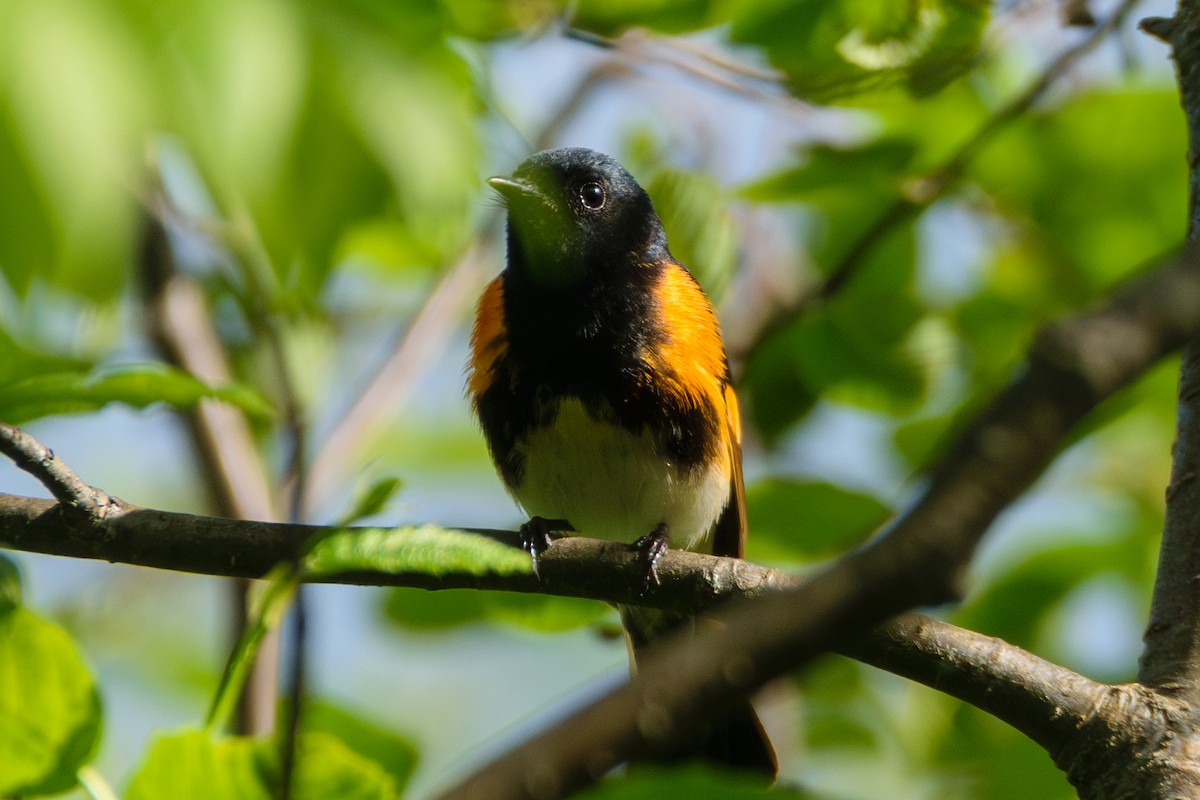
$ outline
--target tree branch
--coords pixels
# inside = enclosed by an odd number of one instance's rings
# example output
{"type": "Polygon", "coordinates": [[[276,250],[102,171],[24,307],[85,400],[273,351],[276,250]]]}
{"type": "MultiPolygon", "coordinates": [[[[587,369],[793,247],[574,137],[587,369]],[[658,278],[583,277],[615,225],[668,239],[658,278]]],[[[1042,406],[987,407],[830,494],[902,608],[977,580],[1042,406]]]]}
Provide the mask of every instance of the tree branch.
{"type": "MultiPolygon", "coordinates": [[[[1197,482],[1197,472],[1200,468],[1200,340],[1192,341],[1185,352],[1181,370],[1176,438],[1171,479],[1168,488],[1164,533],[1144,648],[1139,667],[1139,681],[1196,705],[1200,688],[1200,586],[1200,486],[1197,482]]],[[[1189,135],[1191,166],[1189,188],[1188,238],[1195,242],[1200,234],[1200,172],[1196,167],[1200,140],[1200,3],[1183,1],[1174,18],[1143,20],[1142,28],[1167,41],[1172,47],[1189,135]]]]}
{"type": "Polygon", "coordinates": [[[613,764],[665,751],[681,733],[773,678],[800,667],[821,652],[839,646],[848,637],[916,605],[941,602],[956,598],[961,571],[993,518],[1035,480],[1067,438],[1074,425],[1101,402],[1200,330],[1200,272],[1191,267],[1191,251],[1123,289],[1107,307],[1045,328],[1035,344],[1028,366],[958,440],[916,505],[881,536],[802,585],[738,605],[719,615],[726,627],[661,647],[657,658],[641,666],[632,681],[482,768],[443,797],[538,800],[560,797],[599,779],[613,764]]]}
{"type": "Polygon", "coordinates": [[[99,518],[105,517],[108,513],[119,511],[121,507],[120,501],[87,484],[51,451],[22,430],[0,422],[0,452],[9,457],[18,467],[32,475],[43,484],[57,500],[65,506],[99,518]]]}
{"type": "Polygon", "coordinates": [[[1110,688],[1003,641],[917,614],[905,614],[867,635],[840,647],[838,652],[868,664],[915,681],[976,706],[1006,722],[1054,755],[1078,733],[1110,688]]]}

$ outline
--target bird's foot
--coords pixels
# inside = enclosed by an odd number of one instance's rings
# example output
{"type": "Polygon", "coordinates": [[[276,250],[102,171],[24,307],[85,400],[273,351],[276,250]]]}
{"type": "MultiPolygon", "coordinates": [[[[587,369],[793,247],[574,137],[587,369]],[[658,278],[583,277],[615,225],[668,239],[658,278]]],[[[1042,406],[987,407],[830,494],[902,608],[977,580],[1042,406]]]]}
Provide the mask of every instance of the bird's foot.
{"type": "Polygon", "coordinates": [[[553,542],[552,534],[575,530],[566,519],[548,519],[538,516],[534,516],[520,527],[519,532],[521,545],[524,550],[530,554],[532,570],[535,577],[540,579],[539,563],[541,553],[548,549],[553,542]]]}
{"type": "Polygon", "coordinates": [[[652,532],[632,543],[630,547],[637,552],[644,567],[644,571],[641,594],[646,594],[652,583],[656,586],[661,585],[657,567],[658,562],[663,554],[668,550],[669,540],[668,526],[664,523],[660,523],[652,532]]]}

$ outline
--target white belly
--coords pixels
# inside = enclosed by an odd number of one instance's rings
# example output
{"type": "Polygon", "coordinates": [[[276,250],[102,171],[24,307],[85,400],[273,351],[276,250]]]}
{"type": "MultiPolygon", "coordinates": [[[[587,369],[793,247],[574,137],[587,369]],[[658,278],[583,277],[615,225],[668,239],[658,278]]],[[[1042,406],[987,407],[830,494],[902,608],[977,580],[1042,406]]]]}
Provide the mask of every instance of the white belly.
{"type": "Polygon", "coordinates": [[[564,399],[552,426],[534,431],[516,445],[523,458],[523,478],[512,494],[528,514],[551,519],[567,519],[580,534],[630,543],[654,530],[661,523],[667,523],[671,547],[707,550],[713,526],[728,500],[730,482],[719,466],[682,472],[656,451],[649,432],[635,434],[614,425],[593,420],[576,398],[564,399]]]}

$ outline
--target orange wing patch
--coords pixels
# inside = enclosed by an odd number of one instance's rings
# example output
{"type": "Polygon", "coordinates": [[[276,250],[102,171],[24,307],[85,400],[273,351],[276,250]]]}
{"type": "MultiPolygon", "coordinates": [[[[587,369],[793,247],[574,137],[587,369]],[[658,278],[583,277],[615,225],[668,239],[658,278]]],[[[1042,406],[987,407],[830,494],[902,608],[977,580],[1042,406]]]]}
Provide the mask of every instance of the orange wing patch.
{"type": "Polygon", "coordinates": [[[472,398],[477,398],[491,386],[495,378],[494,369],[497,361],[504,357],[508,348],[507,330],[504,315],[503,278],[498,276],[489,283],[480,299],[470,342],[471,349],[470,372],[468,380],[468,391],[472,398]]]}
{"type": "Polygon", "coordinates": [[[665,337],[657,347],[643,354],[662,389],[673,395],[676,401],[687,406],[711,409],[716,416],[713,424],[719,438],[716,454],[723,472],[729,476],[729,500],[714,527],[712,545],[714,554],[742,557],[747,527],[741,457],[741,424],[737,398],[730,383],[727,361],[718,320],[711,304],[689,272],[678,265],[672,265],[662,273],[657,289],[659,324],[665,337]]]}
{"type": "Polygon", "coordinates": [[[725,407],[724,389],[728,381],[728,368],[718,321],[711,304],[691,275],[677,264],[672,264],[663,272],[656,290],[660,330],[665,334],[661,342],[643,354],[663,388],[687,406],[707,405],[719,410],[725,407]]]}

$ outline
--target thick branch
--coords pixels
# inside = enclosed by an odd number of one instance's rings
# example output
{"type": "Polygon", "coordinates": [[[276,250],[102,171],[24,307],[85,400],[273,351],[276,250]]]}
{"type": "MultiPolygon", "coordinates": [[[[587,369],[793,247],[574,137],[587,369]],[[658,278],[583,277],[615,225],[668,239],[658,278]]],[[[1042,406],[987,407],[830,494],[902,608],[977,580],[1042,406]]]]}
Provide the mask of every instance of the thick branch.
{"type": "Polygon", "coordinates": [[[669,748],[673,737],[771,679],[800,666],[857,632],[917,605],[942,602],[956,597],[958,577],[991,520],[1035,480],[1083,416],[1200,330],[1200,272],[1173,258],[1167,265],[1127,287],[1105,308],[1046,328],[1035,345],[1029,365],[961,437],[914,508],[871,545],[846,557],[807,583],[730,609],[722,616],[727,626],[662,649],[657,660],[642,666],[636,679],[481,769],[447,794],[446,798],[518,798],[536,800],[559,797],[596,780],[614,763],[669,748]],[[578,738],[581,729],[590,732],[586,743],[578,738]]]}
{"type": "Polygon", "coordinates": [[[1145,632],[1145,648],[1140,662],[1139,681],[1149,686],[1176,694],[1196,705],[1200,688],[1200,594],[1200,341],[1193,341],[1186,350],[1180,380],[1177,432],[1171,481],[1167,493],[1168,498],[1163,540],[1148,626],[1145,632]]]}
{"type": "Polygon", "coordinates": [[[1005,721],[1054,755],[1076,736],[1110,688],[1001,640],[963,629],[917,614],[905,614],[867,635],[838,648],[840,653],[918,682],[969,703],[1005,721]]]}
{"type": "MultiPolygon", "coordinates": [[[[1167,506],[1163,538],[1148,627],[1145,633],[1145,648],[1140,661],[1139,680],[1146,685],[1177,695],[1181,700],[1196,707],[1200,688],[1200,551],[1200,482],[1196,481],[1200,463],[1200,340],[1192,341],[1185,352],[1180,379],[1176,439],[1171,481],[1167,491],[1167,506]]],[[[1183,1],[1173,19],[1146,20],[1142,27],[1166,40],[1172,46],[1189,135],[1190,148],[1189,239],[1195,242],[1200,234],[1200,170],[1196,169],[1200,134],[1200,3],[1183,1]]]]}

